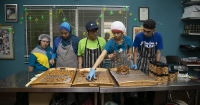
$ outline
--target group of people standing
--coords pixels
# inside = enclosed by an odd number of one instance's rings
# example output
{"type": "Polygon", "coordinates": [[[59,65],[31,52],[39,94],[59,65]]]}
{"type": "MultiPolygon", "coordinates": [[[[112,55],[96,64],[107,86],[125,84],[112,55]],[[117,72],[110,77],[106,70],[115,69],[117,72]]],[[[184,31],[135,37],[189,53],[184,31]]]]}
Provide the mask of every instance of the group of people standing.
{"type": "Polygon", "coordinates": [[[98,25],[93,21],[87,22],[86,27],[87,37],[82,39],[72,34],[72,29],[68,22],[63,22],[60,26],[60,31],[61,35],[55,39],[53,49],[49,45],[50,41],[51,43],[51,39],[48,35],[44,34],[38,36],[39,44],[36,48],[32,50],[29,60],[29,66],[28,71],[43,71],[47,70],[52,67],[55,63],[56,67],[69,67],[81,69],[82,68],[91,68],[91,69],[87,77],[90,81],[93,76],[95,79],[95,68],[103,68],[103,59],[111,59],[110,64],[109,63],[110,68],[116,67],[115,60],[116,62],[116,53],[119,52],[124,55],[124,54],[128,56],[128,61],[131,62],[132,57],[134,62],[130,67],[132,69],[136,69],[140,70],[145,73],[149,73],[147,71],[149,66],[148,65],[150,61],[160,61],[161,53],[161,49],[163,49],[163,43],[161,33],[155,32],[156,28],[156,24],[154,20],[148,18],[143,24],[143,32],[137,34],[133,42],[130,37],[122,34],[126,32],[126,28],[122,22],[118,21],[113,22],[111,26],[111,30],[113,34],[113,38],[106,42],[104,38],[98,37],[97,33],[98,31],[98,25]],[[139,58],[137,57],[139,52],[139,58]],[[134,53],[133,51],[134,46],[134,53]]]}

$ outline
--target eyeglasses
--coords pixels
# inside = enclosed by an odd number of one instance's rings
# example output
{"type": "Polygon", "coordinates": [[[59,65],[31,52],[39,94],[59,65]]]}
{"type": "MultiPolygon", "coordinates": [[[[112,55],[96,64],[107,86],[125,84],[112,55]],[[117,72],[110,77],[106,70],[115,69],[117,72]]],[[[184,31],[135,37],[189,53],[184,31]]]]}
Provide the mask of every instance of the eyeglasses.
{"type": "Polygon", "coordinates": [[[144,32],[149,33],[152,31],[147,31],[143,29],[144,32]]]}
{"type": "Polygon", "coordinates": [[[97,33],[99,31],[97,30],[90,30],[89,32],[93,33],[97,33]]]}

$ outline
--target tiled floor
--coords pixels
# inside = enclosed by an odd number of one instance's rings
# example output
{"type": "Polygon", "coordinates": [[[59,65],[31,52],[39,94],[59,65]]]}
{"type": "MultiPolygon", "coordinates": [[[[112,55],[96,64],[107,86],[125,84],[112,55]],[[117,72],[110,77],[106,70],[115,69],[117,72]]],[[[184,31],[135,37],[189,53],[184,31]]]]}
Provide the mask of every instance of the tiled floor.
{"type": "MultiPolygon", "coordinates": [[[[14,104],[16,97],[16,93],[15,93],[3,92],[5,93],[0,93],[0,105],[14,105],[14,104]]],[[[184,91],[172,91],[172,99],[174,100],[178,99],[183,101],[187,103],[189,102],[189,100],[186,92],[184,91]]],[[[166,92],[162,91],[158,92],[156,92],[155,101],[154,100],[154,105],[159,105],[161,103],[165,102],[166,98],[166,92]]],[[[105,95],[105,102],[109,100],[110,101],[112,101],[112,97],[109,97],[112,95],[108,96],[110,95],[105,95]]],[[[191,98],[192,98],[195,92],[194,90],[189,90],[190,99],[191,98]]],[[[198,99],[198,105],[200,105],[200,96],[198,99]]],[[[190,105],[194,105],[194,98],[193,100],[190,105]]],[[[122,105],[123,103],[123,97],[121,98],[122,100],[122,105]]]]}

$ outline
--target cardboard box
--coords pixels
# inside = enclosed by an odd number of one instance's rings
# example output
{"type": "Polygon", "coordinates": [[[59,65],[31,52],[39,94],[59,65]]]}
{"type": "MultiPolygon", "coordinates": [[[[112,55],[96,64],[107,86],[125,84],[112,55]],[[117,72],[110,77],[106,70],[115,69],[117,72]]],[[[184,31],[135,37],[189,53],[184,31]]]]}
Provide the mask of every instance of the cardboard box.
{"type": "Polygon", "coordinates": [[[49,105],[50,102],[52,98],[52,93],[29,93],[29,105],[49,105]]]}

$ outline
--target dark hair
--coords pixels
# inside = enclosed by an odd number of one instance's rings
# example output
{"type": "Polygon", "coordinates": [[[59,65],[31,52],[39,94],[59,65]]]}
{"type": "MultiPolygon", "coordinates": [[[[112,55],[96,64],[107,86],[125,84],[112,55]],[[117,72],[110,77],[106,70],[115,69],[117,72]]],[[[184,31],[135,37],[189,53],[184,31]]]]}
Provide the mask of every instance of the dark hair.
{"type": "Polygon", "coordinates": [[[143,27],[149,29],[154,29],[156,26],[156,22],[154,20],[150,19],[146,20],[143,24],[143,27]]]}
{"type": "MultiPolygon", "coordinates": [[[[41,40],[38,40],[38,44],[41,45],[41,40]]],[[[50,43],[50,41],[48,42],[50,43]]],[[[50,44],[48,45],[50,46],[50,44]]]]}
{"type": "Polygon", "coordinates": [[[41,40],[40,41],[39,39],[38,44],[41,45],[41,40]]]}
{"type": "Polygon", "coordinates": [[[105,34],[105,39],[107,39],[111,36],[110,35],[107,31],[105,34]]]}
{"type": "MultiPolygon", "coordinates": [[[[88,32],[90,32],[92,31],[87,29],[88,32]]],[[[98,28],[93,28],[96,30],[98,30],[98,28]]],[[[92,29],[92,30],[93,30],[94,29],[92,29]]]]}

